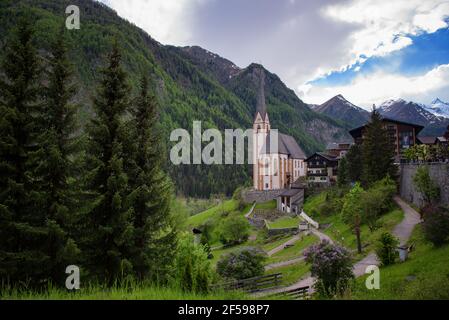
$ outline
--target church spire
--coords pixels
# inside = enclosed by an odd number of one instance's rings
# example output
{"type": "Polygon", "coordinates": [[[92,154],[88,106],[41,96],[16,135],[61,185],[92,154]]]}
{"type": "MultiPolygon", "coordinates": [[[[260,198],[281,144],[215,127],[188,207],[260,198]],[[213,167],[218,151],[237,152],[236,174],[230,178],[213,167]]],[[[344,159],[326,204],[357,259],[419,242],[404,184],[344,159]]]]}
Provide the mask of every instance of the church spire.
{"type": "Polygon", "coordinates": [[[263,120],[265,120],[267,111],[266,103],[265,98],[265,73],[262,67],[259,70],[259,80],[260,78],[258,97],[257,95],[256,115],[258,114],[259,112],[263,120]]]}

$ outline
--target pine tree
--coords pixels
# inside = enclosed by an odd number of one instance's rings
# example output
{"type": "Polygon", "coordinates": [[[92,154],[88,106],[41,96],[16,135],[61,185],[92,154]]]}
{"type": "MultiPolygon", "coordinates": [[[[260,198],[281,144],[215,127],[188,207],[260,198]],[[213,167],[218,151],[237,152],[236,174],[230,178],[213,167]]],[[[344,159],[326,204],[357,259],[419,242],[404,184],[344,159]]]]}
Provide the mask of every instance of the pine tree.
{"type": "Polygon", "coordinates": [[[338,178],[337,183],[339,187],[343,187],[347,185],[348,185],[349,181],[348,166],[347,159],[344,157],[340,159],[338,167],[338,178]]]}
{"type": "Polygon", "coordinates": [[[167,268],[171,266],[174,258],[173,254],[176,246],[176,233],[171,224],[170,206],[171,192],[171,183],[161,168],[164,157],[158,125],[157,101],[155,97],[150,91],[148,77],[142,76],[139,95],[136,100],[132,115],[131,123],[133,127],[131,149],[127,158],[129,163],[127,167],[131,169],[129,173],[129,183],[131,190],[128,200],[134,211],[134,226],[135,232],[132,264],[138,279],[148,278],[155,280],[163,280],[168,272],[167,268]]]}
{"type": "Polygon", "coordinates": [[[132,209],[126,205],[126,198],[128,194],[128,178],[123,167],[125,155],[123,149],[128,140],[127,136],[129,129],[123,119],[129,108],[129,88],[126,75],[121,65],[121,56],[116,41],[108,58],[108,66],[101,71],[102,78],[94,102],[95,117],[88,126],[88,149],[86,155],[87,174],[86,179],[86,190],[90,199],[87,211],[86,228],[88,232],[84,241],[87,264],[92,275],[100,280],[105,280],[110,285],[133,271],[129,255],[130,247],[132,247],[133,235],[132,209]]]}
{"type": "Polygon", "coordinates": [[[35,185],[39,182],[33,174],[37,164],[31,157],[36,148],[36,116],[39,112],[39,82],[40,62],[35,48],[32,43],[34,32],[30,17],[23,17],[6,45],[5,56],[2,66],[0,84],[0,239],[0,278],[15,285],[21,280],[31,286],[38,286],[47,280],[49,259],[44,246],[48,234],[45,212],[37,208],[42,201],[42,197],[35,185]]]}
{"type": "Polygon", "coordinates": [[[368,186],[377,181],[389,175],[391,177],[395,177],[397,173],[397,168],[394,162],[394,147],[391,142],[387,130],[384,126],[381,116],[377,110],[373,109],[371,116],[370,122],[366,125],[363,139],[362,150],[362,160],[363,165],[362,180],[365,186],[368,186]]]}
{"type": "Polygon", "coordinates": [[[77,257],[79,250],[75,242],[69,235],[73,227],[75,202],[76,198],[72,181],[74,180],[73,169],[73,160],[79,150],[77,140],[75,136],[76,127],[75,116],[77,106],[71,103],[77,89],[71,84],[72,66],[68,59],[63,30],[53,45],[49,59],[49,67],[46,73],[48,84],[43,91],[44,100],[43,107],[38,118],[39,134],[37,138],[37,151],[32,153],[32,158],[39,163],[33,175],[38,178],[38,184],[39,195],[42,200],[42,206],[38,208],[46,218],[46,228],[48,228],[48,235],[45,242],[46,252],[50,258],[49,264],[50,276],[55,283],[62,285],[66,276],[65,270],[68,265],[77,263],[77,257]]]}
{"type": "Polygon", "coordinates": [[[355,144],[351,146],[351,147],[345,156],[345,157],[347,161],[347,166],[348,178],[350,182],[354,182],[361,181],[363,166],[362,153],[362,149],[360,145],[359,144],[355,144]]]}

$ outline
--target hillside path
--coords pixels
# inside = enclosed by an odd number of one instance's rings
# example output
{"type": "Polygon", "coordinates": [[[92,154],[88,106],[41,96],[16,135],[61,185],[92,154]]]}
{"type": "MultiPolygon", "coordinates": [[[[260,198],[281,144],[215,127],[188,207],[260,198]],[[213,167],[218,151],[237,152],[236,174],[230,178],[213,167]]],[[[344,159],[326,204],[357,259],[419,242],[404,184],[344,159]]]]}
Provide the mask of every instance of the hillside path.
{"type": "MultiPolygon", "coordinates": [[[[399,196],[395,196],[394,200],[404,212],[404,219],[397,225],[396,225],[393,231],[393,235],[399,239],[401,245],[405,245],[409,239],[415,226],[421,221],[419,213],[406,203],[399,196]]],[[[366,267],[369,265],[379,265],[378,259],[375,253],[371,252],[366,257],[354,264],[353,269],[355,277],[359,277],[365,274],[366,267]]],[[[309,274],[308,276],[289,286],[272,290],[268,293],[273,294],[293,290],[301,287],[310,286],[312,291],[313,289],[314,278],[309,274]]],[[[326,235],[317,230],[314,230],[321,239],[326,239],[333,241],[326,235]]]]}
{"type": "Polygon", "coordinates": [[[295,243],[296,242],[300,239],[300,237],[299,235],[295,235],[287,241],[278,246],[267,252],[267,255],[270,257],[280,251],[283,250],[286,245],[290,245],[295,243]]]}

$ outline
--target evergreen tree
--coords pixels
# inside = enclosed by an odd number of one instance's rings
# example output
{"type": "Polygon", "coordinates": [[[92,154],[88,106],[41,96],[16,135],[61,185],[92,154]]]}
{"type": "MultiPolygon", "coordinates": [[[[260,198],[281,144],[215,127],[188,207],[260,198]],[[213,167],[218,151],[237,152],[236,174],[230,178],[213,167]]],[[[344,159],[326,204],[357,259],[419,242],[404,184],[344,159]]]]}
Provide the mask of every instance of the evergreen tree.
{"type": "Polygon", "coordinates": [[[173,262],[176,243],[176,233],[172,226],[170,211],[171,187],[170,181],[161,169],[162,163],[165,158],[162,148],[158,125],[158,115],[156,98],[150,91],[148,78],[143,75],[140,85],[140,91],[133,109],[130,127],[133,127],[130,153],[127,158],[129,171],[129,184],[131,191],[128,201],[134,212],[134,224],[135,234],[132,255],[132,261],[136,275],[141,279],[148,277],[154,280],[163,280],[173,262]]]}
{"type": "Polygon", "coordinates": [[[37,151],[33,152],[32,157],[39,164],[33,174],[39,181],[38,188],[42,206],[37,209],[45,215],[48,235],[45,242],[46,252],[50,258],[49,265],[50,275],[55,283],[63,285],[66,276],[65,270],[68,265],[77,263],[76,257],[79,252],[74,240],[67,233],[72,230],[76,197],[73,186],[73,160],[79,150],[75,132],[76,128],[75,115],[77,106],[71,103],[77,89],[71,84],[72,66],[68,59],[63,30],[53,45],[49,59],[49,67],[46,73],[49,82],[43,91],[44,101],[38,120],[39,134],[37,138],[37,151]]]}
{"type": "Polygon", "coordinates": [[[338,166],[338,178],[337,183],[340,188],[349,184],[349,180],[348,165],[346,157],[344,157],[340,159],[338,166]]]}
{"type": "Polygon", "coordinates": [[[36,187],[37,179],[32,175],[37,163],[30,156],[36,148],[36,121],[35,117],[39,110],[39,78],[40,64],[36,49],[32,43],[34,31],[30,21],[30,17],[23,17],[6,45],[5,56],[0,74],[0,220],[0,278],[13,284],[23,281],[32,286],[38,285],[47,279],[48,271],[48,265],[50,257],[45,252],[44,244],[48,234],[44,212],[36,209],[42,198],[36,187]]]}
{"type": "Polygon", "coordinates": [[[397,172],[397,168],[394,162],[394,147],[391,143],[387,129],[384,126],[381,116],[377,110],[373,109],[370,121],[366,126],[362,146],[362,161],[363,165],[362,180],[365,186],[368,186],[377,181],[382,179],[388,175],[391,177],[396,177],[397,172]]]}
{"type": "Polygon", "coordinates": [[[361,181],[363,166],[362,153],[362,149],[361,145],[357,144],[353,144],[350,148],[345,157],[347,161],[347,166],[348,178],[350,182],[354,182],[361,181]]]}
{"type": "Polygon", "coordinates": [[[128,190],[128,178],[123,167],[125,155],[123,149],[128,140],[127,135],[129,131],[123,119],[129,107],[129,88],[126,74],[121,66],[121,55],[116,42],[108,58],[108,66],[101,71],[102,78],[94,100],[94,110],[97,116],[88,124],[88,147],[86,155],[86,190],[90,199],[87,210],[86,225],[87,232],[84,242],[88,268],[95,277],[106,280],[109,285],[129,274],[132,270],[129,253],[133,240],[133,232],[132,209],[125,204],[128,190]]]}

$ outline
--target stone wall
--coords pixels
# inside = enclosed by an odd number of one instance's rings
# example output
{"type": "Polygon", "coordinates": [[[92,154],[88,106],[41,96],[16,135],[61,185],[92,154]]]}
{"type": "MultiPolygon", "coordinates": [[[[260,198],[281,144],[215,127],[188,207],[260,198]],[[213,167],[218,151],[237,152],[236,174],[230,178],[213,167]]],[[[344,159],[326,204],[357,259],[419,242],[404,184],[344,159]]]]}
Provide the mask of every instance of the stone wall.
{"type": "Polygon", "coordinates": [[[244,202],[247,203],[252,203],[254,202],[261,203],[276,199],[284,190],[285,189],[280,189],[278,190],[268,190],[264,191],[248,190],[244,190],[242,193],[242,197],[244,202]]]}
{"type": "Polygon", "coordinates": [[[429,173],[432,180],[436,182],[440,188],[441,205],[449,206],[449,164],[445,163],[433,163],[429,164],[402,164],[400,170],[400,191],[401,197],[410,202],[418,206],[422,206],[422,198],[420,193],[416,189],[413,182],[413,178],[419,166],[426,165],[429,169],[429,173]]]}

